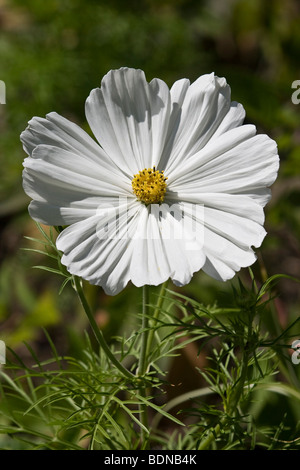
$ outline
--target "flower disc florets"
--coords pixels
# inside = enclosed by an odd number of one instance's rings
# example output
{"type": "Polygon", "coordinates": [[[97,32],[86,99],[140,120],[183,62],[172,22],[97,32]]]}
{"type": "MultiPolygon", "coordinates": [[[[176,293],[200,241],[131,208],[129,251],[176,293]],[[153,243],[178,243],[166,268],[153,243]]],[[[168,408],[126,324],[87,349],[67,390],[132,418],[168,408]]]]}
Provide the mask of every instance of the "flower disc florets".
{"type": "Polygon", "coordinates": [[[165,177],[163,171],[160,172],[154,168],[145,169],[134,175],[134,177],[132,180],[132,186],[134,193],[140,201],[147,205],[152,204],[160,204],[163,202],[166,191],[167,186],[166,182],[167,178],[165,177]]]}

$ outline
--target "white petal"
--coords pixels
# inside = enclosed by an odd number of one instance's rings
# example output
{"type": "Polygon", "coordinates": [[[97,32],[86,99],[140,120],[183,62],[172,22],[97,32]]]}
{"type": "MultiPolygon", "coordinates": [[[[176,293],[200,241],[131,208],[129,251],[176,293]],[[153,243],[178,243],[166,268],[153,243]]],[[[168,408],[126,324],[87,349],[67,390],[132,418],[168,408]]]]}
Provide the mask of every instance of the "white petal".
{"type": "Polygon", "coordinates": [[[202,169],[210,164],[213,168],[213,174],[217,173],[219,164],[229,151],[236,148],[240,144],[255,136],[256,132],[255,126],[251,125],[246,125],[229,130],[227,133],[223,134],[214,140],[210,140],[206,146],[187,160],[178,163],[178,164],[173,171],[170,170],[166,173],[168,177],[168,187],[176,192],[178,186],[184,184],[193,180],[198,180],[202,175],[202,169]]]}
{"type": "Polygon", "coordinates": [[[191,234],[187,232],[182,223],[180,216],[174,215],[168,205],[164,204],[159,206],[144,207],[141,212],[138,234],[134,241],[134,247],[132,252],[131,273],[132,282],[137,286],[148,285],[159,285],[170,277],[176,285],[181,285],[187,284],[191,279],[193,273],[201,268],[205,260],[201,245],[195,247],[194,243],[191,250],[191,234]]]}
{"type": "Polygon", "coordinates": [[[118,70],[111,71],[102,79],[101,88],[94,89],[86,101],[86,117],[93,132],[100,144],[118,166],[130,176],[145,168],[152,167],[158,163],[164,143],[167,130],[170,108],[170,100],[169,89],[163,81],[156,79],[149,84],[146,80],[144,73],[140,70],[124,68],[118,70]]]}
{"type": "Polygon", "coordinates": [[[205,207],[204,210],[204,225],[216,233],[229,240],[237,246],[247,249],[252,246],[259,247],[261,244],[266,234],[264,228],[259,224],[246,217],[245,213],[242,217],[232,213],[227,213],[221,210],[205,207]]]}
{"type": "Polygon", "coordinates": [[[156,249],[156,253],[160,253],[159,259],[165,259],[169,267],[169,276],[176,285],[183,285],[189,282],[194,272],[198,271],[202,266],[205,260],[205,257],[202,250],[202,240],[198,243],[194,238],[189,225],[183,223],[184,212],[180,205],[170,206],[163,204],[156,208],[156,212],[153,212],[153,206],[151,214],[153,218],[152,223],[158,224],[158,232],[160,235],[160,243],[156,243],[160,250],[156,249]]]}
{"type": "MultiPolygon", "coordinates": [[[[201,249],[206,259],[203,269],[217,279],[225,280],[233,277],[234,273],[242,267],[251,265],[256,259],[251,246],[259,247],[264,239],[266,233],[262,225],[264,217],[262,208],[255,201],[251,201],[249,197],[242,196],[216,195],[212,194],[210,198],[207,194],[207,201],[210,206],[191,203],[178,204],[183,207],[185,219],[192,219],[194,224],[193,233],[196,234],[196,242],[199,244],[202,240],[202,245],[201,249]],[[249,213],[246,212],[249,207],[249,213]],[[245,202],[245,206],[241,205],[245,202]]],[[[197,243],[193,254],[197,256],[197,243]]]]}
{"type": "Polygon", "coordinates": [[[138,231],[134,235],[132,242],[133,249],[130,269],[131,273],[131,279],[134,285],[140,287],[144,285],[159,285],[168,279],[170,275],[170,267],[164,251],[164,247],[161,239],[160,228],[155,215],[151,214],[151,208],[149,207],[142,206],[140,210],[140,214],[138,227],[138,231]]]}
{"type": "Polygon", "coordinates": [[[51,204],[46,201],[33,200],[30,204],[28,209],[31,217],[38,222],[47,225],[69,225],[93,216],[99,212],[99,208],[117,204],[119,202],[119,198],[96,197],[86,197],[82,200],[76,201],[69,199],[67,203],[66,198],[71,195],[69,193],[68,196],[64,195],[63,203],[58,201],[51,204]]]}
{"type": "Polygon", "coordinates": [[[234,101],[230,103],[230,108],[229,110],[218,127],[216,131],[211,138],[215,139],[229,130],[233,129],[242,125],[245,118],[245,110],[243,106],[239,103],[234,101]]]}
{"type": "Polygon", "coordinates": [[[130,279],[130,265],[132,249],[131,239],[127,237],[128,223],[135,232],[139,221],[138,213],[138,209],[141,205],[133,201],[129,207],[125,203],[123,206],[117,205],[109,210],[99,208],[97,215],[86,220],[72,225],[63,231],[59,236],[57,240],[57,248],[65,253],[62,258],[62,263],[66,265],[69,272],[82,277],[91,283],[102,286],[107,294],[114,295],[121,291],[126,285],[130,279]],[[128,221],[128,212],[131,208],[133,214],[128,221]]]}
{"type": "Polygon", "coordinates": [[[117,191],[119,190],[128,191],[131,186],[130,180],[119,171],[117,180],[115,173],[109,169],[102,167],[100,163],[86,160],[85,155],[78,155],[67,150],[62,149],[58,147],[46,145],[39,145],[33,150],[32,155],[25,160],[24,167],[37,172],[39,171],[47,173],[53,178],[64,181],[67,186],[68,182],[72,185],[85,187],[92,186],[93,192],[96,190],[96,195],[100,190],[102,195],[109,195],[109,191],[117,191]]]}
{"type": "Polygon", "coordinates": [[[57,147],[66,150],[68,150],[72,153],[82,157],[89,161],[95,162],[103,167],[108,168],[112,171],[116,169],[110,159],[96,142],[84,131],[80,127],[56,113],[53,112],[46,115],[46,119],[35,117],[29,121],[28,126],[25,131],[21,133],[21,139],[25,151],[28,155],[32,155],[33,149],[41,144],[57,147]]]}
{"type": "Polygon", "coordinates": [[[57,248],[64,252],[62,263],[66,265],[69,272],[82,277],[91,283],[102,286],[107,294],[116,294],[131,280],[135,286],[150,285],[158,285],[170,278],[178,285],[183,285],[189,282],[194,272],[199,270],[205,262],[205,257],[200,245],[197,251],[189,246],[190,234],[185,238],[185,234],[182,230],[181,221],[176,219],[167,209],[163,211],[163,217],[159,217],[158,212],[151,212],[150,206],[147,207],[134,201],[129,207],[117,205],[106,213],[99,208],[97,215],[91,217],[85,220],[74,224],[63,231],[57,239],[57,248]],[[182,232],[182,237],[178,237],[178,232],[182,232]],[[117,224],[114,223],[117,213],[117,224]]]}
{"type": "Polygon", "coordinates": [[[196,207],[199,205],[205,208],[213,208],[223,212],[247,218],[261,225],[263,224],[265,219],[262,205],[253,197],[247,195],[220,193],[211,193],[191,192],[193,191],[187,192],[181,191],[175,194],[169,194],[165,201],[171,203],[171,201],[176,202],[184,201],[196,207]]]}
{"type": "Polygon", "coordinates": [[[168,144],[165,149],[163,159],[167,161],[165,171],[169,173],[173,170],[178,163],[184,161],[204,147],[215,132],[230,109],[230,89],[225,80],[214,76],[214,74],[202,76],[187,88],[187,81],[181,81],[179,85],[171,89],[171,93],[172,107],[176,106],[179,110],[176,114],[176,122],[172,121],[172,127],[169,132],[167,140],[168,144]],[[173,144],[170,148],[170,140],[173,144]],[[178,92],[181,87],[181,93],[178,92]]]}
{"type": "Polygon", "coordinates": [[[31,156],[24,160],[23,186],[26,193],[35,200],[30,205],[31,216],[36,220],[51,225],[66,225],[82,219],[86,213],[87,218],[95,211],[104,198],[132,197],[130,182],[124,175],[120,174],[118,179],[106,169],[92,161],[88,161],[83,157],[59,148],[45,145],[39,145],[33,151],[31,156]]]}
{"type": "Polygon", "coordinates": [[[243,249],[235,244],[235,243],[216,233],[208,228],[204,228],[204,250],[206,257],[206,262],[202,268],[204,271],[215,279],[225,281],[232,278],[235,273],[239,271],[241,267],[247,267],[253,264],[256,260],[256,256],[251,248],[243,249]]]}
{"type": "Polygon", "coordinates": [[[176,157],[176,153],[173,152],[174,142],[180,121],[182,113],[182,105],[191,82],[187,79],[182,79],[175,82],[172,87],[170,91],[171,99],[171,108],[170,113],[168,130],[167,135],[165,141],[165,145],[158,166],[159,170],[164,170],[167,166],[171,167],[170,166],[172,162],[176,157]]]}
{"type": "Polygon", "coordinates": [[[209,257],[206,258],[206,261],[202,268],[203,271],[211,277],[219,281],[223,281],[223,282],[233,278],[236,273],[236,271],[228,266],[227,264],[220,259],[215,257],[210,253],[209,257]]]}
{"type": "Polygon", "coordinates": [[[279,161],[276,143],[266,135],[257,135],[249,138],[239,143],[232,144],[232,148],[226,150],[226,145],[230,143],[230,139],[226,139],[227,134],[232,134],[239,129],[243,135],[242,129],[249,126],[242,126],[236,130],[232,130],[220,137],[217,141],[219,143],[223,138],[226,143],[222,153],[222,145],[216,145],[215,150],[213,143],[191,159],[191,163],[187,162],[184,173],[183,167],[171,176],[168,188],[174,192],[180,192],[180,188],[184,188],[184,192],[192,192],[202,193],[209,192],[237,194],[246,192],[253,193],[256,189],[260,189],[268,187],[275,181],[279,166],[279,161]]]}

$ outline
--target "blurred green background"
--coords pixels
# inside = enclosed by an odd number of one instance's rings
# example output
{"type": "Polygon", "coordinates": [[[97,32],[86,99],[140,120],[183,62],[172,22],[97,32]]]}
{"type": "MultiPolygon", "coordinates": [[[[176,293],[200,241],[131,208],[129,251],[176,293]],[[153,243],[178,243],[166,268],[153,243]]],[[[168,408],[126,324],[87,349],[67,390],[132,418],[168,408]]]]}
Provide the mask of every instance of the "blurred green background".
{"type": "MultiPolygon", "coordinates": [[[[300,106],[292,103],[292,81],[300,79],[299,59],[300,43],[300,5],[298,0],[151,0],[48,0],[44,2],[36,0],[0,0],[0,79],[6,83],[6,104],[0,104],[0,155],[1,175],[0,198],[0,337],[11,347],[22,350],[22,341],[33,342],[43,356],[44,352],[44,337],[41,326],[49,330],[61,354],[79,348],[82,333],[86,326],[85,320],[69,286],[58,296],[61,280],[57,275],[32,269],[33,265],[47,263],[44,257],[20,249],[35,246],[23,236],[41,237],[27,212],[28,200],[22,189],[22,162],[25,156],[18,137],[33,116],[42,116],[53,110],[87,129],[84,112],[84,104],[90,90],[100,85],[101,77],[111,69],[126,66],[144,69],[148,80],[158,76],[171,86],[175,80],[186,77],[192,81],[202,74],[214,71],[219,76],[225,76],[232,89],[232,99],[241,102],[246,109],[247,121],[256,124],[259,132],[267,133],[278,142],[281,161],[280,175],[273,188],[273,199],[266,209],[266,227],[269,233],[258,253],[259,261],[253,266],[258,282],[267,274],[284,273],[299,277],[300,229],[300,106]]],[[[108,335],[121,334],[125,325],[134,328],[133,316],[125,319],[124,312],[137,312],[140,307],[140,292],[131,286],[116,297],[106,297],[100,289],[86,286],[99,324],[108,335]]],[[[217,283],[200,272],[183,291],[207,302],[225,302],[231,291],[230,283],[217,283]]],[[[277,311],[279,323],[286,325],[299,315],[300,296],[297,284],[283,280],[278,288],[277,311]]]]}

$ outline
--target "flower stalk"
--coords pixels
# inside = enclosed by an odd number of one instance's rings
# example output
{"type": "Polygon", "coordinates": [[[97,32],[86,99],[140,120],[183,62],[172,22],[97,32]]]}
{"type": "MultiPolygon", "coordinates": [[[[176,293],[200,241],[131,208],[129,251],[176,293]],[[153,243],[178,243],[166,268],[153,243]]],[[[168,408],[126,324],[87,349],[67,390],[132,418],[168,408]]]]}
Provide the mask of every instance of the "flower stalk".
{"type": "MultiPolygon", "coordinates": [[[[142,293],[143,298],[142,313],[142,322],[141,329],[142,327],[141,340],[141,347],[140,356],[137,374],[140,376],[144,376],[147,371],[148,367],[147,358],[147,347],[149,335],[148,325],[149,323],[148,312],[149,314],[149,305],[150,289],[148,285],[144,285],[142,293]]],[[[140,421],[144,427],[140,429],[142,434],[141,439],[141,443],[145,446],[147,442],[145,428],[148,429],[148,413],[147,406],[144,402],[139,405],[140,421]]],[[[139,393],[141,397],[146,398],[148,394],[148,390],[145,386],[145,384],[141,383],[139,393]]]]}
{"type": "MultiPolygon", "coordinates": [[[[141,351],[137,375],[142,376],[146,374],[150,366],[149,362],[149,358],[155,330],[155,325],[161,310],[164,299],[165,292],[169,281],[165,281],[161,286],[156,307],[151,318],[152,323],[150,329],[149,320],[149,312],[150,290],[150,286],[143,286],[143,296],[142,319],[142,326],[141,351]]],[[[143,402],[140,406],[140,422],[148,429],[148,415],[147,406],[143,402]]],[[[148,394],[148,389],[143,384],[138,391],[143,398],[147,398],[148,394]]],[[[143,428],[142,431],[143,443],[148,442],[145,438],[145,431],[143,428]]]]}
{"type": "Polygon", "coordinates": [[[130,379],[134,378],[134,375],[123,366],[117,359],[110,349],[104,337],[102,332],[99,328],[90,309],[89,305],[87,301],[81,284],[81,280],[76,276],[74,276],[74,286],[80,300],[82,306],[88,318],[91,327],[100,346],[105,353],[108,358],[122,374],[126,377],[130,379]]]}
{"type": "Polygon", "coordinates": [[[149,299],[150,295],[149,290],[149,286],[145,285],[143,288],[143,295],[142,318],[142,329],[141,350],[138,371],[138,375],[142,376],[146,373],[148,365],[147,364],[147,354],[146,356],[149,333],[148,327],[149,319],[149,299]]]}
{"type": "Polygon", "coordinates": [[[154,311],[154,313],[151,320],[152,320],[152,328],[150,329],[147,341],[146,350],[146,358],[148,358],[151,351],[151,348],[155,331],[155,325],[160,313],[163,303],[165,293],[169,282],[167,279],[161,286],[156,307],[154,311]]]}

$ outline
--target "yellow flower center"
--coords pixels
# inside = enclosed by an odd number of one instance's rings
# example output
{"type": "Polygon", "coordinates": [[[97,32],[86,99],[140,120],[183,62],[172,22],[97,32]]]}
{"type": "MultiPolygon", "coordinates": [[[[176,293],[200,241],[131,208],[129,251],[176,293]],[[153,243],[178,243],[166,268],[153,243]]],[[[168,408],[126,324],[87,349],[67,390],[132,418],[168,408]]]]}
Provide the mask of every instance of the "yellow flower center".
{"type": "Polygon", "coordinates": [[[134,175],[132,181],[132,185],[133,191],[139,200],[145,204],[160,204],[163,202],[166,191],[167,186],[166,181],[167,179],[164,175],[163,171],[160,172],[153,167],[153,169],[145,169],[134,175]]]}

